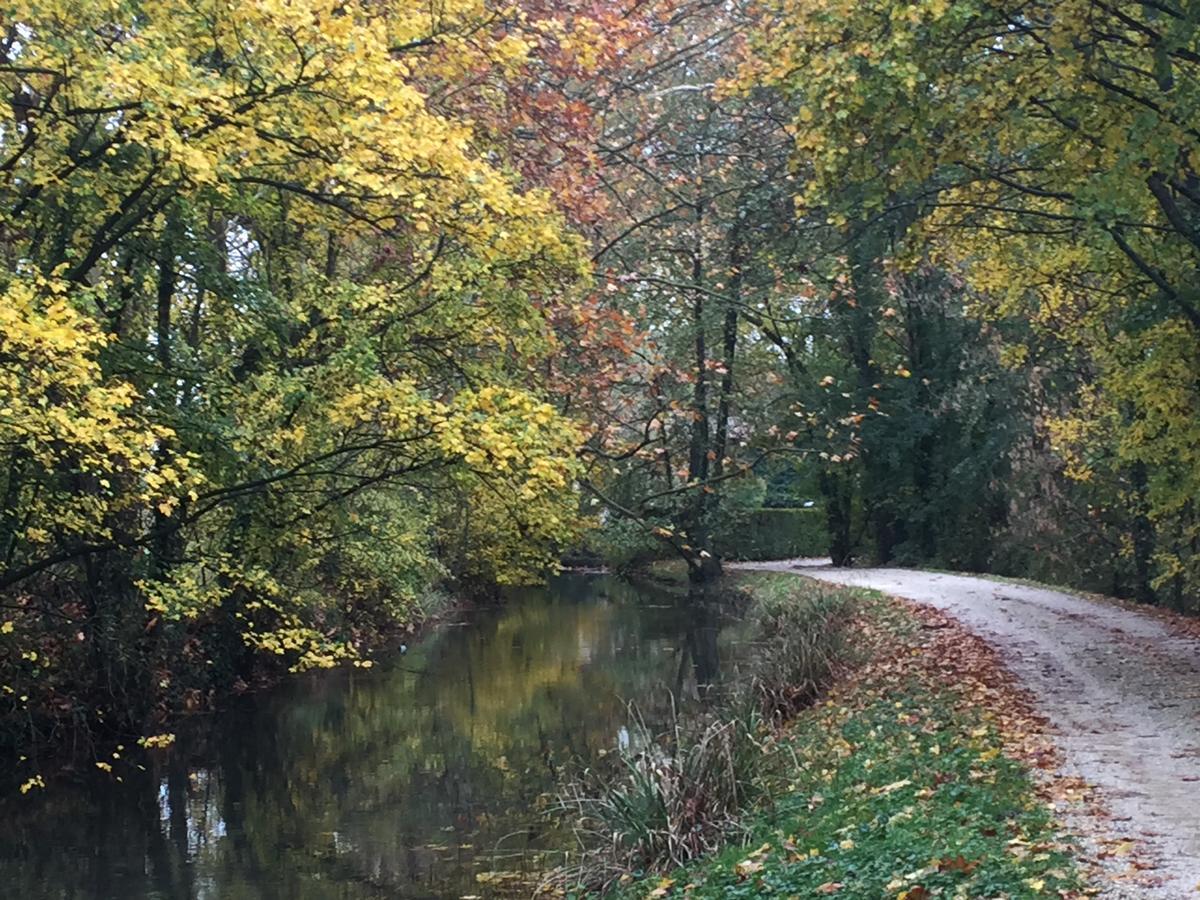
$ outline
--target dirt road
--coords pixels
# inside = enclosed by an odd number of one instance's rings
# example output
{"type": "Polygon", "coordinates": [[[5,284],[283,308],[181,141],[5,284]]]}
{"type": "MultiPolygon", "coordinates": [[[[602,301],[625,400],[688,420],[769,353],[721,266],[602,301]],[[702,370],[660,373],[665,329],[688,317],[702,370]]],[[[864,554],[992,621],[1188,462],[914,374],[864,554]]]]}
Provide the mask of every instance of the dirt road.
{"type": "MultiPolygon", "coordinates": [[[[746,566],[795,571],[820,580],[869,588],[931,605],[948,612],[997,647],[1013,673],[1026,686],[1055,727],[1071,774],[1077,774],[1099,788],[1112,818],[1107,830],[1144,842],[1159,885],[1114,886],[1106,897],[1200,898],[1200,642],[1175,634],[1157,618],[1056,591],[979,578],[899,569],[844,570],[799,560],[746,566]]],[[[1128,860],[1109,858],[1110,868],[1127,869],[1128,860]]]]}

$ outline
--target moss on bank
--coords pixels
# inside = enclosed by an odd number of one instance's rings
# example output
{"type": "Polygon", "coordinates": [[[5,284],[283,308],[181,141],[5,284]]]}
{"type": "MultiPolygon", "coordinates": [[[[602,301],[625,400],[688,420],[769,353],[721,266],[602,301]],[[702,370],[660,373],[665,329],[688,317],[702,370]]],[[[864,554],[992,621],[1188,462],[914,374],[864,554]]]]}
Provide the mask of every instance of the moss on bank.
{"type": "MultiPolygon", "coordinates": [[[[669,874],[628,873],[615,890],[621,897],[748,897],[961,898],[1074,896],[1080,887],[1070,845],[1059,832],[1031,774],[1028,754],[1033,726],[1021,700],[982,645],[946,620],[880,596],[853,592],[858,663],[823,700],[766,741],[761,774],[771,801],[743,814],[737,845],[669,874]]],[[[804,602],[813,591],[828,591],[792,574],[746,572],[730,579],[761,603],[804,602]]]]}

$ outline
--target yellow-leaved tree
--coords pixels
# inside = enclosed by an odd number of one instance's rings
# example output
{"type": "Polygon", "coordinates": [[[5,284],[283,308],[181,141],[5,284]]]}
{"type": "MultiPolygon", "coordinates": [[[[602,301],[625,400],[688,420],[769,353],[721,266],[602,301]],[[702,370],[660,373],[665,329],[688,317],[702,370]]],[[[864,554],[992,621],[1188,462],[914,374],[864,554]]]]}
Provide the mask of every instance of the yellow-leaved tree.
{"type": "Polygon", "coordinates": [[[483,0],[449,0],[428,6],[334,0],[17,2],[8,6],[0,42],[0,90],[11,99],[0,123],[0,580],[6,600],[0,660],[8,703],[39,736],[51,698],[76,721],[100,712],[136,726],[178,703],[194,704],[262,671],[263,655],[294,668],[358,658],[380,628],[416,621],[422,599],[451,562],[463,577],[499,582],[534,578],[579,525],[572,489],[579,432],[544,402],[534,363],[552,347],[541,309],[586,277],[585,255],[547,191],[524,188],[494,141],[480,142],[446,89],[487,69],[500,81],[523,65],[534,45],[503,25],[512,10],[483,0]]]}
{"type": "Polygon", "coordinates": [[[885,221],[917,256],[931,257],[964,276],[977,315],[1015,324],[1025,349],[1014,356],[1048,374],[1075,401],[1045,409],[1048,431],[1072,476],[1085,482],[1091,515],[1120,521],[1118,539],[1133,571],[1134,592],[1144,598],[1194,596],[1200,588],[1200,467],[1196,411],[1200,406],[1200,296],[1195,275],[1200,267],[1200,50],[1195,13],[1173,4],[1122,4],[1048,0],[1031,3],[930,0],[915,3],[766,0],[755,62],[743,72],[745,83],[782,90],[792,104],[797,166],[805,177],[799,208],[851,234],[885,221]]]}

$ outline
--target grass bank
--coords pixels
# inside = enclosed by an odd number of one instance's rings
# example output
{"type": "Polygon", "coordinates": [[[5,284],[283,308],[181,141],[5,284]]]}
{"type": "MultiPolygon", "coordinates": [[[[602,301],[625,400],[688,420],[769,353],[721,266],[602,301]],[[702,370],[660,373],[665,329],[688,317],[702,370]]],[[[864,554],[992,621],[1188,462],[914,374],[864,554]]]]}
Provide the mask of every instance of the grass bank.
{"type": "MultiPolygon", "coordinates": [[[[723,727],[740,729],[757,748],[749,766],[743,760],[737,776],[749,785],[737,810],[725,808],[719,834],[708,833],[705,845],[724,847],[674,867],[670,858],[645,856],[609,887],[618,897],[749,897],[960,898],[1075,896],[1081,887],[1071,852],[1052,819],[1050,788],[1031,772],[1057,764],[1040,724],[986,646],[940,614],[875,595],[831,589],[788,574],[747,572],[729,578],[764,608],[818,606],[839,611],[841,636],[836,643],[839,657],[823,682],[804,684],[785,724],[772,723],[759,706],[723,727]]],[[[771,671],[792,652],[766,644],[771,671]]]]}

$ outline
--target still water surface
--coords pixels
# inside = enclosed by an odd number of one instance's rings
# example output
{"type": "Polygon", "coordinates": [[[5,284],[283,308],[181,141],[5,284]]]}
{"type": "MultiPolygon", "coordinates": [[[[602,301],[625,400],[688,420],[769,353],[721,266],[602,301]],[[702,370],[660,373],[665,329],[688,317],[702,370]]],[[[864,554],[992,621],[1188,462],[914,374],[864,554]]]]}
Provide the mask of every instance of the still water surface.
{"type": "Polygon", "coordinates": [[[26,898],[285,898],[301,900],[529,895],[528,879],[571,840],[547,826],[543,810],[567,766],[600,761],[628,737],[626,703],[634,701],[651,724],[666,722],[672,697],[695,698],[739,657],[739,627],[711,612],[602,576],[563,576],[542,589],[521,592],[501,607],[475,610],[429,636],[407,654],[368,669],[295,679],[278,690],[247,698],[209,721],[180,731],[178,747],[147,764],[146,772],[125,764],[120,784],[98,773],[78,783],[56,784],[0,812],[0,896],[26,898]]]}

